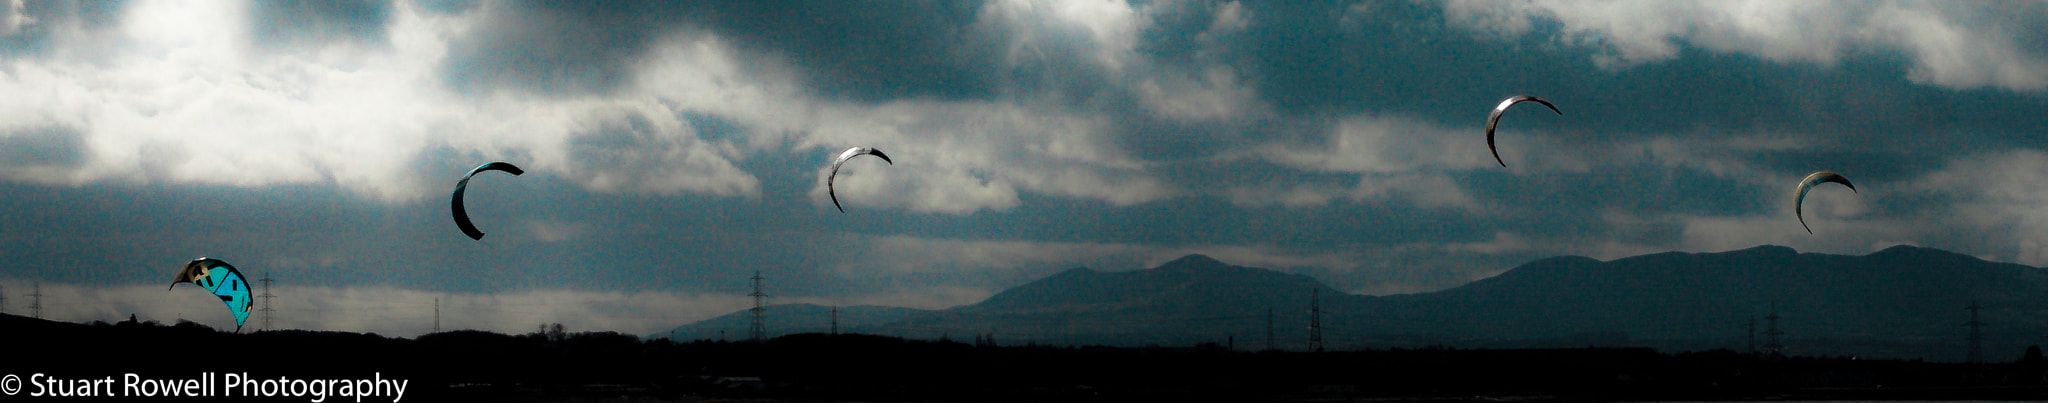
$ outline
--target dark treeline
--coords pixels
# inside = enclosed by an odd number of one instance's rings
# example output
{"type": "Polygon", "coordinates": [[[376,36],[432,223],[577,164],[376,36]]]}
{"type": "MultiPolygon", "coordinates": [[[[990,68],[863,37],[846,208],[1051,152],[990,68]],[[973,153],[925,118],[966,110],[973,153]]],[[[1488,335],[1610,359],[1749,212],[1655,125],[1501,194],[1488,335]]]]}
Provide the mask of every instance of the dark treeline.
{"type": "Polygon", "coordinates": [[[192,378],[203,372],[246,373],[253,378],[356,379],[374,376],[411,382],[405,401],[506,400],[636,397],[666,399],[713,398],[912,401],[1133,400],[1283,401],[1386,398],[1583,400],[1634,399],[2048,399],[2039,350],[2010,355],[1989,365],[1822,357],[1761,358],[1728,350],[1671,354],[1643,348],[1536,349],[1522,350],[1417,349],[1317,353],[1242,351],[1215,344],[1186,347],[1124,348],[1003,345],[978,337],[972,342],[910,340],[885,336],[802,334],[779,337],[762,343],[648,340],[620,333],[547,331],[516,335],[476,331],[441,332],[408,339],[345,332],[275,331],[234,334],[187,322],[170,325],[147,322],[75,324],[0,315],[0,332],[16,350],[0,363],[1,372],[23,376],[38,372],[66,378],[99,378],[134,373],[146,378],[192,378]]]}

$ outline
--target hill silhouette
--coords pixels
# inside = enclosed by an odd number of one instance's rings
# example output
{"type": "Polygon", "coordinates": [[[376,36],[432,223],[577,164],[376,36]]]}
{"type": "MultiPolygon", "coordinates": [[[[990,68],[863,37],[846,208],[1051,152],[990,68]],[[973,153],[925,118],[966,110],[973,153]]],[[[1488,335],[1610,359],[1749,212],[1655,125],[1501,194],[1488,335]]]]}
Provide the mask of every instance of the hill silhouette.
{"type": "MultiPolygon", "coordinates": [[[[770,338],[799,333],[826,333],[830,331],[832,311],[834,307],[811,304],[778,304],[764,307],[764,325],[770,338]]],[[[752,321],[750,311],[743,310],[737,312],[679,326],[667,331],[646,335],[650,339],[669,338],[679,341],[710,340],[743,340],[749,337],[752,321]]],[[[838,320],[842,330],[865,328],[899,320],[908,316],[927,311],[919,309],[868,305],[838,307],[838,320]]]]}
{"type": "MultiPolygon", "coordinates": [[[[539,332],[515,336],[470,330],[436,333],[410,339],[359,333],[291,330],[232,333],[189,322],[167,325],[151,322],[72,324],[0,314],[4,340],[40,350],[11,356],[0,365],[7,374],[40,374],[69,379],[126,379],[132,373],[148,379],[203,379],[224,383],[223,374],[248,374],[260,379],[405,381],[404,401],[1266,401],[1430,400],[1435,401],[1572,401],[1780,399],[1811,400],[1880,399],[2040,399],[2048,395],[2040,381],[2047,366],[2036,348],[2016,361],[2008,355],[1984,365],[1831,358],[1761,359],[1728,351],[1670,354],[1643,348],[1600,348],[1479,350],[1432,348],[1315,353],[1234,351],[1216,346],[1150,348],[1002,346],[854,334],[794,334],[761,343],[651,340],[613,332],[539,332]]],[[[133,401],[162,400],[124,393],[92,400],[133,401]]],[[[322,400],[349,396],[298,394],[291,399],[322,400]]],[[[242,397],[218,393],[202,400],[236,400],[242,397]]],[[[43,393],[40,382],[19,392],[43,393]]]]}
{"type": "Polygon", "coordinates": [[[1190,255],[1150,269],[1114,272],[1075,268],[998,293],[979,303],[936,311],[909,311],[899,319],[842,326],[843,330],[923,339],[989,337],[1005,342],[1063,345],[1180,346],[1208,343],[1255,350],[1265,348],[1269,309],[1275,348],[1300,349],[1306,343],[1311,293],[1319,299],[1326,346],[1342,349],[1442,346],[1485,348],[1538,348],[1600,346],[1646,346],[1668,351],[1749,350],[1752,322],[1758,345],[1764,343],[1774,305],[1787,353],[1960,361],[1967,356],[1967,305],[1980,304],[1986,354],[2008,355],[2036,342],[2048,324],[2030,320],[2048,314],[2048,270],[1992,261],[1936,249],[1900,245],[1862,256],[1804,253],[1782,246],[1767,245],[1718,253],[1667,252],[1603,261],[1577,255],[1540,259],[1465,285],[1435,292],[1384,296],[1349,295],[1304,275],[1231,265],[1202,255],[1190,255]]]}
{"type": "Polygon", "coordinates": [[[2035,341],[2044,327],[2026,320],[2048,311],[2048,287],[2041,268],[1991,261],[1935,249],[1899,245],[1864,256],[1799,253],[1785,246],[1764,246],[1718,253],[1658,253],[1603,262],[1583,257],[1559,257],[1532,262],[1490,278],[1439,292],[1379,298],[1372,308],[1398,317],[1382,318],[1392,327],[1442,335],[1467,334],[1473,337],[1442,336],[1453,344],[1474,344],[1483,338],[1519,340],[1562,339],[1598,335],[1613,343],[1644,345],[1670,350],[1720,348],[1747,349],[1750,320],[1754,319],[1761,339],[1774,304],[1788,349],[1804,353],[1955,360],[1965,357],[1968,314],[1964,309],[1974,301],[1983,306],[1982,319],[1997,325],[1984,328],[1987,350],[2016,351],[2035,341]]]}
{"type": "Polygon", "coordinates": [[[1337,297],[1345,294],[1308,276],[1230,265],[1202,255],[1188,255],[1151,269],[1108,273],[1081,267],[997,293],[981,303],[914,315],[882,326],[862,329],[887,334],[918,338],[986,336],[1009,342],[1069,345],[1099,344],[1124,346],[1217,344],[1228,346],[1233,340],[1248,348],[1262,348],[1269,308],[1277,321],[1305,322],[1310,289],[1324,296],[1337,297]]]}

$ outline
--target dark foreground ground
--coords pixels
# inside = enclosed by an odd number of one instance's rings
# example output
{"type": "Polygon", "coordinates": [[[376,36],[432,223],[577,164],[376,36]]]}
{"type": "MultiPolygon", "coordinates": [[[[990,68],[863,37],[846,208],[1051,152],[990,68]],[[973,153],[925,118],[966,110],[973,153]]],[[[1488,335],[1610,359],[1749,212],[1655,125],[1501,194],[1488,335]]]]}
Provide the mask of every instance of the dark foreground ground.
{"type": "MultiPolygon", "coordinates": [[[[212,379],[217,390],[225,373],[243,379],[382,379],[408,382],[402,402],[469,401],[701,401],[734,402],[839,401],[1442,401],[1735,400],[2048,400],[2043,363],[2037,356],[2003,363],[1971,364],[1832,358],[1762,358],[1726,351],[1668,354],[1640,348],[1509,350],[1426,349],[1312,353],[1235,351],[1225,347],[1141,348],[1005,346],[856,335],[795,334],[761,343],[641,341],[632,335],[600,333],[506,335],[471,331],[441,333],[406,339],[340,332],[273,331],[234,335],[190,323],[167,327],[151,323],[73,324],[0,315],[0,339],[9,349],[0,359],[0,374],[65,379],[114,379],[112,390],[84,397],[30,396],[37,384],[0,397],[0,401],[313,401],[313,397],[181,396],[138,397],[121,386],[132,373],[136,379],[212,379]]],[[[365,397],[327,396],[323,402],[391,402],[389,393],[365,397]]]]}

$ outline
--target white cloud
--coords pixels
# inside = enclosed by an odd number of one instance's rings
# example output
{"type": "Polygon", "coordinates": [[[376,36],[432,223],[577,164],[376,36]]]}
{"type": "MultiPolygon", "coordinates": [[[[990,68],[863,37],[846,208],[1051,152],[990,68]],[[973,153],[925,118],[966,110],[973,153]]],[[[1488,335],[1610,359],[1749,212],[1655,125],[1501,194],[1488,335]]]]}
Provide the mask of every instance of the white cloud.
{"type": "Polygon", "coordinates": [[[36,24],[36,19],[25,14],[25,0],[7,0],[4,10],[0,10],[0,37],[7,37],[17,35],[23,28],[36,24]]]}
{"type": "MultiPolygon", "coordinates": [[[[1485,149],[1482,132],[1447,128],[1407,118],[1354,116],[1340,119],[1333,127],[1326,140],[1318,144],[1295,144],[1275,143],[1262,146],[1256,152],[1261,158],[1287,166],[1314,171],[1364,173],[1400,173],[1418,171],[1460,170],[1484,167],[1493,163],[1485,149]]],[[[1511,149],[1503,146],[1503,157],[1517,154],[1511,149]]]]}
{"type": "MultiPolygon", "coordinates": [[[[1014,208],[1022,191],[1132,205],[1170,197],[1174,189],[1145,172],[1143,163],[1115,151],[1108,116],[1056,106],[1005,102],[912,100],[873,105],[814,99],[801,84],[800,74],[776,54],[741,50],[714,34],[684,29],[655,41],[645,57],[637,59],[625,88],[600,95],[549,97],[507,91],[455,94],[442,83],[442,62],[453,39],[488,21],[481,14],[444,16],[421,13],[403,2],[392,11],[389,46],[361,47],[344,41],[309,50],[270,53],[249,48],[237,3],[207,2],[190,8],[172,2],[134,4],[109,60],[61,57],[15,59],[0,75],[0,92],[47,96],[0,99],[0,134],[59,128],[79,131],[85,160],[78,167],[0,166],[0,176],[19,181],[74,185],[106,181],[191,183],[244,187],[329,183],[384,202],[410,202],[445,191],[446,180],[418,170],[424,157],[445,148],[464,158],[516,160],[530,172],[566,178],[592,191],[665,194],[690,193],[751,197],[760,195],[760,181],[735,162],[763,152],[829,153],[850,145],[875,146],[898,156],[899,169],[848,168],[841,195],[847,204],[954,214],[1014,208]],[[739,128],[733,136],[710,138],[686,114],[724,119],[739,128]]],[[[1140,22],[1120,3],[998,3],[991,9],[1025,9],[1025,29],[1059,28],[1086,35],[1103,69],[1124,69],[1140,22]]],[[[1230,71],[1213,70],[1188,89],[1217,99],[1167,108],[1199,116],[1230,114],[1248,94],[1230,71]]],[[[826,205],[821,173],[811,197],[826,205]]],[[[76,35],[64,47],[98,39],[76,35]]]]}
{"type": "Polygon", "coordinates": [[[1476,209],[1481,206],[1456,183],[1449,176],[1439,175],[1366,175],[1360,179],[1360,183],[1352,195],[1353,200],[1377,199],[1382,200],[1391,199],[1397,196],[1411,201],[1423,207],[1455,207],[1467,209],[1476,209]]]}
{"type": "Polygon", "coordinates": [[[1649,162],[1668,169],[1685,168],[1707,173],[1718,178],[1737,180],[1746,182],[1780,184],[1788,182],[1779,174],[1757,165],[1744,157],[1760,152],[1798,149],[1806,145],[1796,135],[1719,138],[1684,138],[1665,136],[1651,136],[1647,139],[1617,146],[1612,155],[1625,156],[1624,161],[1647,157],[1649,162]]]}
{"type": "MultiPolygon", "coordinates": [[[[531,155],[527,170],[565,175],[596,191],[693,192],[749,196],[758,193],[757,181],[731,164],[737,153],[731,146],[701,139],[654,98],[524,100],[503,95],[464,97],[447,92],[436,70],[450,39],[474,21],[425,15],[402,3],[392,11],[389,46],[361,47],[345,42],[300,52],[266,52],[250,48],[239,2],[135,3],[121,21],[119,38],[105,57],[19,58],[0,74],[0,93],[41,95],[0,101],[1,133],[49,127],[76,129],[82,135],[86,162],[68,173],[45,169],[0,171],[13,180],[74,185],[102,181],[161,181],[244,187],[305,183],[331,183],[378,200],[404,202],[443,192],[446,182],[413,168],[424,152],[443,147],[490,157],[531,155]],[[572,148],[627,120],[645,123],[628,150],[572,148]]],[[[56,47],[107,45],[98,38],[73,33],[58,37],[56,47]]],[[[742,81],[726,85],[743,88],[752,84],[742,81]]]]}
{"type": "Polygon", "coordinates": [[[1012,50],[1033,49],[1040,54],[1049,50],[1056,51],[1069,47],[1083,52],[1094,62],[1114,76],[1122,73],[1137,45],[1137,35],[1146,23],[1142,14],[1123,1],[1093,1],[1005,0],[984,4],[973,29],[984,34],[1010,38],[1012,50]],[[1074,43],[1066,38],[1081,38],[1085,43],[1074,43]]]}
{"type": "MultiPolygon", "coordinates": [[[[753,153],[821,150],[859,144],[889,149],[903,169],[843,171],[848,204],[899,207],[915,211],[960,214],[1017,206],[1019,192],[1028,191],[1132,205],[1167,197],[1173,191],[1109,143],[1106,117],[1008,103],[909,101],[870,106],[818,100],[806,96],[796,73],[774,55],[749,54],[708,33],[685,31],[658,42],[634,71],[630,85],[615,94],[556,99],[505,92],[454,95],[440,83],[438,67],[450,40],[480,22],[476,17],[422,15],[403,3],[394,10],[388,47],[356,49],[345,43],[317,52],[265,53],[246,48],[236,3],[205,3],[200,7],[143,2],[124,21],[126,38],[110,63],[58,58],[13,60],[14,68],[0,75],[0,90],[16,94],[49,94],[47,98],[12,97],[0,102],[1,134],[56,127],[78,129],[86,158],[80,167],[18,166],[0,172],[13,180],[60,184],[112,181],[164,181],[246,187],[328,182],[383,201],[405,202],[440,193],[445,181],[425,179],[415,166],[426,152],[443,147],[489,159],[527,159],[527,171],[567,178],[593,191],[759,196],[759,180],[733,163],[753,153]],[[707,139],[682,113],[726,118],[741,128],[736,138],[707,139]]],[[[1120,17],[1073,11],[1071,2],[1034,5],[1106,43],[1105,63],[1127,59],[1130,37],[1120,17]]],[[[813,196],[825,205],[821,175],[813,196]]]]}
{"type": "Polygon", "coordinates": [[[1668,60],[1677,56],[1681,42],[1719,52],[1750,54],[1767,60],[1832,66],[1851,53],[1882,49],[1904,52],[1912,59],[1910,80],[1950,88],[1998,87],[2016,91],[2037,91],[2048,87],[2048,55],[2029,54],[2014,35],[2020,31],[2039,28],[2048,14],[2041,3],[2013,2],[1958,3],[1902,0],[1873,2],[1847,1],[1581,1],[1533,0],[1516,2],[1443,0],[1445,16],[1451,25],[1499,36],[1518,36],[1533,31],[1532,19],[1550,19],[1562,24],[1559,42],[1591,45],[1604,50],[1596,60],[1613,67],[1668,60]]]}
{"type": "Polygon", "coordinates": [[[1966,242],[1978,243],[1992,256],[2034,266],[2048,265],[2048,233],[2048,188],[2039,187],[2039,179],[2048,175],[2048,154],[2034,149],[1985,155],[1963,156],[1952,159],[1941,169],[1927,174],[1899,187],[1903,190],[1933,195],[1950,200],[1944,206],[1926,212],[1925,220],[1938,221],[1964,232],[1966,242]]]}
{"type": "Polygon", "coordinates": [[[1232,68],[1218,66],[1208,68],[1196,77],[1172,74],[1164,74],[1146,79],[1135,85],[1140,101],[1147,109],[1163,117],[1178,120],[1229,120],[1245,114],[1249,105],[1256,103],[1255,93],[1248,83],[1243,82],[1232,68]]]}
{"type": "MultiPolygon", "coordinates": [[[[1489,168],[1494,165],[1477,130],[1456,130],[1402,117],[1351,116],[1338,120],[1324,140],[1308,144],[1270,143],[1258,147],[1253,154],[1259,158],[1289,167],[1312,171],[1361,174],[1358,185],[1346,191],[1303,184],[1257,185],[1232,189],[1227,193],[1236,204],[1247,205],[1279,204],[1289,206],[1317,206],[1339,196],[1354,200],[1382,200],[1403,199],[1428,207],[1477,208],[1477,201],[1448,176],[1446,172],[1489,168]]],[[[1569,150],[1539,133],[1516,133],[1525,137],[1513,146],[1501,145],[1503,157],[1532,162],[1516,164],[1528,170],[1581,172],[1590,168],[1587,159],[1572,153],[1543,154],[1543,158],[1519,158],[1525,155],[1517,146],[1546,150],[1569,150]]]]}
{"type": "Polygon", "coordinates": [[[1269,182],[1250,185],[1237,185],[1226,188],[1223,192],[1224,197],[1236,206],[1255,207],[1275,205],[1291,208],[1314,207],[1326,205],[1331,201],[1341,196],[1346,190],[1339,186],[1325,185],[1313,183],[1280,183],[1269,182]]]}
{"type": "Polygon", "coordinates": [[[587,236],[591,231],[591,227],[588,223],[580,222],[569,222],[549,220],[529,220],[525,223],[533,237],[543,242],[562,242],[574,240],[587,236]]]}
{"type": "Polygon", "coordinates": [[[1174,190],[1143,170],[1144,164],[1118,152],[1109,139],[1109,125],[1104,115],[1064,113],[1002,103],[905,101],[869,107],[830,105],[817,112],[818,126],[796,145],[799,150],[817,150],[819,166],[810,196],[817,205],[830,206],[824,185],[831,158],[848,146],[878,147],[893,157],[894,165],[878,165],[861,159],[847,163],[835,186],[842,205],[895,206],[921,212],[965,214],[983,209],[1000,210],[1016,206],[1018,190],[1106,201],[1118,205],[1140,204],[1170,196],[1174,190]]]}

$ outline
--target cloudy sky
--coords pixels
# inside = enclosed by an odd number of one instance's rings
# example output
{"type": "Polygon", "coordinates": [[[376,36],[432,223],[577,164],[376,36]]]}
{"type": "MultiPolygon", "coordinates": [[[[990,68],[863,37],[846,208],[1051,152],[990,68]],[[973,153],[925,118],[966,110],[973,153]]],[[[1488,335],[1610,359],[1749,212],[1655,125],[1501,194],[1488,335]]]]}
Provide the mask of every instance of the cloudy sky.
{"type": "Polygon", "coordinates": [[[252,277],[274,277],[278,326],[415,335],[432,329],[434,298],[441,298],[444,327],[526,332],[541,323],[642,333],[745,308],[749,275],[761,271],[772,301],[948,308],[1070,267],[1133,270],[1197,252],[1235,264],[1310,274],[1345,291],[1376,295],[1443,290],[1541,257],[1572,254],[1608,259],[1669,250],[1712,252],[1776,243],[1808,252],[1860,254],[1903,243],[2034,265],[2048,261],[2048,96],[2048,2],[1597,1],[1135,2],[957,1],[550,2],[0,1],[0,290],[8,313],[24,313],[39,282],[45,316],[61,320],[184,319],[232,329],[233,319],[199,289],[162,290],[183,262],[203,255],[228,260],[252,277]],[[525,167],[525,176],[484,173],[467,189],[470,214],[488,237],[470,241],[449,220],[447,193],[467,169],[494,160],[525,167]],[[1526,104],[1506,112],[1499,133],[1501,168],[1484,147],[1484,116],[1500,99],[1521,93],[1553,100],[1564,116],[1526,104]],[[1801,175],[1826,168],[1850,177],[1858,191],[1828,185],[1806,199],[1807,233],[1793,216],[1792,189],[1801,175]],[[865,157],[849,162],[836,183],[845,214],[833,209],[824,186],[832,156],[851,145],[882,148],[895,164],[865,157]]]}

